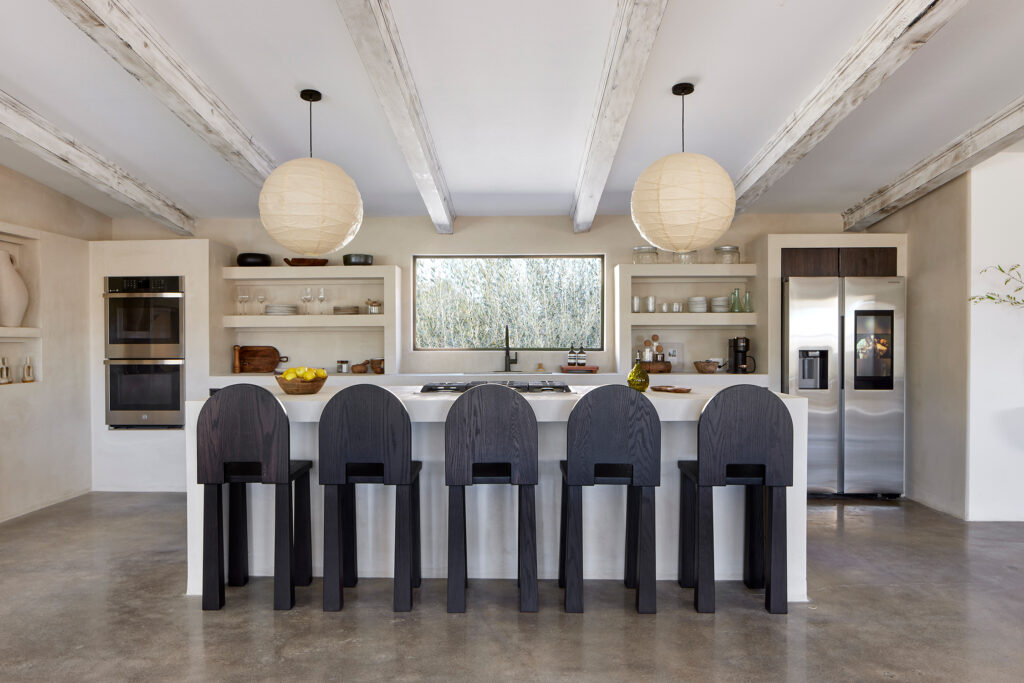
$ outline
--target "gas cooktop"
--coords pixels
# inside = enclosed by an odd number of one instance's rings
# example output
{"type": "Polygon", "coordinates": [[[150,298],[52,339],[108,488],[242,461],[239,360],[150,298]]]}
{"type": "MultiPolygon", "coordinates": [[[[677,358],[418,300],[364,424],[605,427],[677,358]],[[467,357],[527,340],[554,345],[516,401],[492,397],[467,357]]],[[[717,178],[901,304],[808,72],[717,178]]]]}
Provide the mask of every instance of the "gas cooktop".
{"type": "Polygon", "coordinates": [[[567,393],[571,391],[566,383],[559,381],[546,380],[529,382],[523,381],[505,380],[507,381],[481,381],[459,382],[445,382],[429,383],[422,386],[421,393],[435,393],[439,392],[462,393],[474,387],[486,384],[494,384],[506,386],[522,393],[545,393],[550,392],[567,393]]]}

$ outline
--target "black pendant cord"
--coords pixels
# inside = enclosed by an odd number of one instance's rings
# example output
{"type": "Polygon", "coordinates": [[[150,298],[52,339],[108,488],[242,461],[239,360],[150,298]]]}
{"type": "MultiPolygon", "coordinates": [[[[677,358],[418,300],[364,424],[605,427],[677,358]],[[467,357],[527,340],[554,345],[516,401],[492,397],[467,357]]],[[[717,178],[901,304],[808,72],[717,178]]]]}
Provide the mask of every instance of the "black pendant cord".
{"type": "Polygon", "coordinates": [[[309,103],[309,157],[312,158],[312,103],[312,99],[309,103]]]}
{"type": "Polygon", "coordinates": [[[682,82],[674,85],[671,90],[672,94],[681,97],[681,151],[685,153],[685,96],[694,93],[694,87],[692,83],[682,82]]]}
{"type": "Polygon", "coordinates": [[[322,99],[322,95],[319,91],[311,89],[303,89],[300,93],[300,99],[309,103],[309,155],[312,159],[312,150],[313,146],[312,139],[312,104],[321,100],[322,99]]]}

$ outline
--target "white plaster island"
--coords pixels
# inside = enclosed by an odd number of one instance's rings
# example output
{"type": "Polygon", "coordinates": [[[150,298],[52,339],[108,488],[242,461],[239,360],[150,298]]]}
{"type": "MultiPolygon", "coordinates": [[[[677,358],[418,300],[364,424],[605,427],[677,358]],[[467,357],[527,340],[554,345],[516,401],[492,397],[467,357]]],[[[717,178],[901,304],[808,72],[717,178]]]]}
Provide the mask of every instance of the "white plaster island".
{"type": "MultiPolygon", "coordinates": [[[[421,478],[422,572],[424,578],[447,577],[447,489],[444,483],[444,420],[458,394],[436,393],[420,394],[418,386],[389,386],[408,409],[413,426],[413,458],[424,462],[421,478]]],[[[647,393],[662,420],[662,482],[656,493],[657,579],[674,580],[677,575],[679,484],[678,459],[696,459],[696,424],[700,411],[716,390],[709,389],[687,394],[647,393]]],[[[557,461],[565,458],[567,419],[576,401],[593,386],[571,386],[572,393],[524,395],[535,411],[538,422],[540,480],[536,489],[538,569],[540,579],[557,579],[560,478],[557,461]]],[[[513,486],[467,486],[467,544],[469,578],[514,578],[516,574],[516,499],[513,486]]],[[[619,579],[623,578],[626,487],[597,486],[584,488],[584,571],[586,579],[619,579]]],[[[788,557],[788,590],[790,602],[806,601],[806,518],[807,400],[780,394],[794,421],[794,484],[787,497],[788,557]]],[[[394,487],[362,485],[357,487],[357,525],[359,573],[365,577],[391,577],[393,569],[394,487]]],[[[322,576],[323,525],[322,490],[318,483],[317,425],[322,409],[334,392],[328,388],[314,396],[287,396],[275,388],[291,423],[291,458],[314,460],[311,489],[314,575],[322,576]]],[[[742,579],[743,486],[715,488],[715,566],[717,580],[742,579]]],[[[188,566],[187,594],[201,594],[203,489],[196,482],[196,424],[204,401],[186,402],[188,566]]],[[[250,575],[271,576],[273,561],[273,486],[250,485],[250,575]]]]}

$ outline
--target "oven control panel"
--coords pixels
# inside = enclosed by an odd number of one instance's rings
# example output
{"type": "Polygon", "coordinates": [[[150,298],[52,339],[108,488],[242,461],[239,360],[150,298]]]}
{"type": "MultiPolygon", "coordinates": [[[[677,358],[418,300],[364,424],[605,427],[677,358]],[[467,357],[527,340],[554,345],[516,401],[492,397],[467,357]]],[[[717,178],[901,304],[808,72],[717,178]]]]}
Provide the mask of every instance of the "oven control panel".
{"type": "Polygon", "coordinates": [[[106,277],[106,292],[111,293],[151,293],[182,292],[181,276],[148,276],[144,277],[106,277]]]}

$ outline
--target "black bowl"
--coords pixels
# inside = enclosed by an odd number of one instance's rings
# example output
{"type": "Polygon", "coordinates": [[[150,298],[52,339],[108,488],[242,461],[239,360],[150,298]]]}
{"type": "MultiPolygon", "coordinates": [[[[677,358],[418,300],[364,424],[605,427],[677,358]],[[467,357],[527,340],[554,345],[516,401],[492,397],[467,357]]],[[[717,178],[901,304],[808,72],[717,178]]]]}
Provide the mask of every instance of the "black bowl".
{"type": "Polygon", "coordinates": [[[260,253],[239,253],[236,259],[237,265],[243,267],[265,267],[271,265],[271,255],[260,253]]]}
{"type": "Polygon", "coordinates": [[[374,256],[366,254],[345,254],[343,257],[343,264],[347,266],[356,265],[372,265],[374,256]]]}

